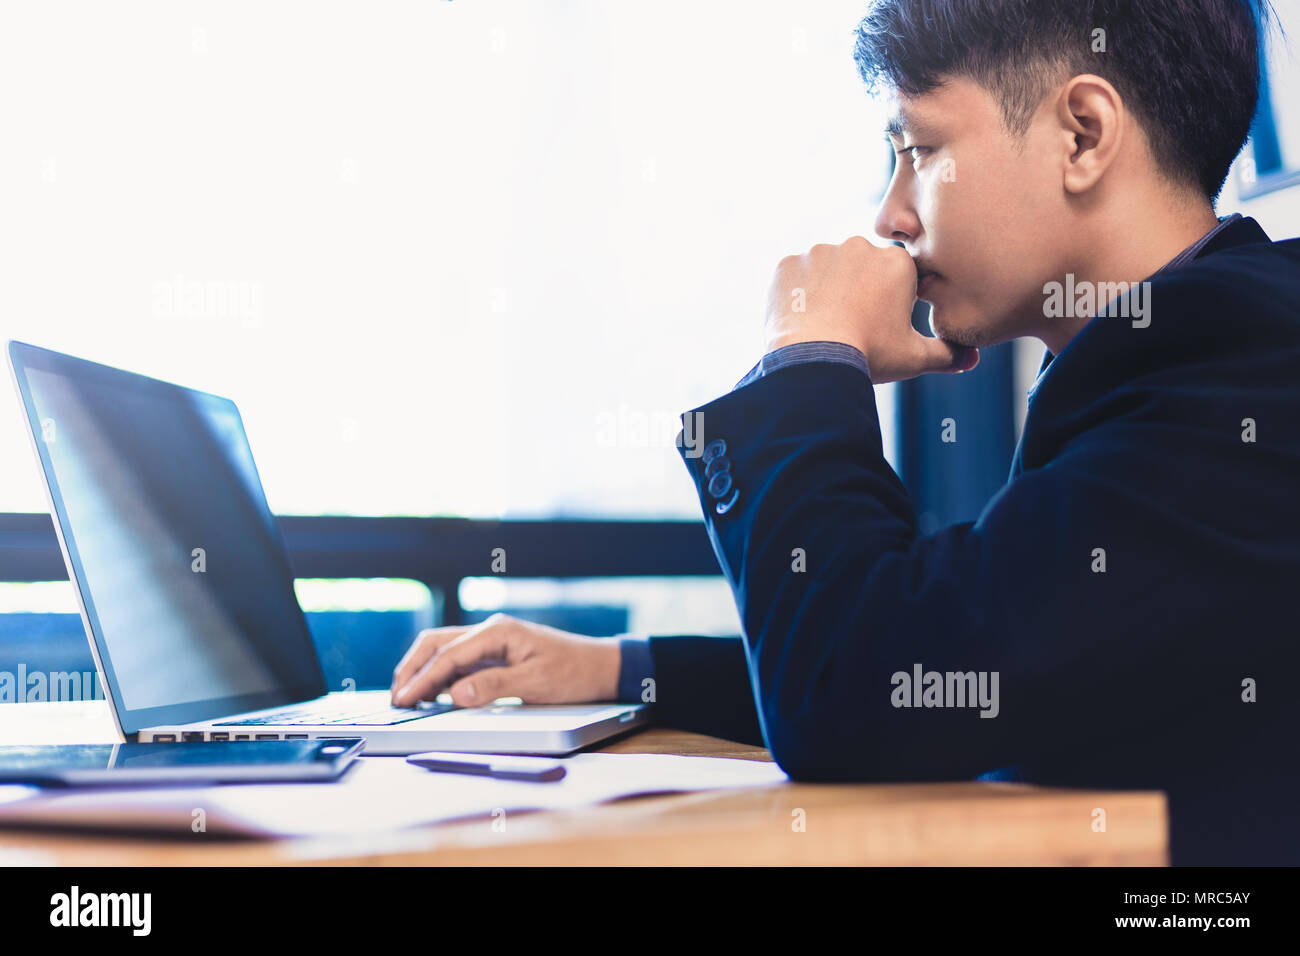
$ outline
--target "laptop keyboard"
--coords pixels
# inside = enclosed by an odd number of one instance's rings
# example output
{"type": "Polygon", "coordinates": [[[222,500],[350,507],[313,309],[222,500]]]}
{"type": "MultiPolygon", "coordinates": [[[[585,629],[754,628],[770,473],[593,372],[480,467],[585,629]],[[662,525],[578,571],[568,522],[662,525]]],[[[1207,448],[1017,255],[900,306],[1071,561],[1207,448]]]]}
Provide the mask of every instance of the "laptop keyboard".
{"type": "Polygon", "coordinates": [[[440,714],[455,709],[453,705],[435,705],[416,710],[401,708],[366,709],[346,712],[312,709],[283,710],[259,716],[215,723],[214,726],[285,725],[295,726],[318,725],[387,726],[440,714]]]}

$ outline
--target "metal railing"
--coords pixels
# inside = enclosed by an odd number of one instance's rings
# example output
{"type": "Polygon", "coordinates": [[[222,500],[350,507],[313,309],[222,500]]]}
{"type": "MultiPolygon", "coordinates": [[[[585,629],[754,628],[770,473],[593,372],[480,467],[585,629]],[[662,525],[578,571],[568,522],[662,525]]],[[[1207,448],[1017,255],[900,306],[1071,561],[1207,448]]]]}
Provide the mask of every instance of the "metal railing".
{"type": "MultiPolygon", "coordinates": [[[[442,624],[460,624],[463,614],[458,595],[460,582],[468,577],[559,578],[716,576],[721,573],[701,521],[495,520],[429,517],[282,516],[278,518],[295,578],[404,578],[421,582],[442,601],[442,624]],[[493,573],[494,550],[505,549],[506,573],[493,573]]],[[[0,513],[0,581],[23,582],[68,580],[65,566],[49,514],[0,513]]]]}

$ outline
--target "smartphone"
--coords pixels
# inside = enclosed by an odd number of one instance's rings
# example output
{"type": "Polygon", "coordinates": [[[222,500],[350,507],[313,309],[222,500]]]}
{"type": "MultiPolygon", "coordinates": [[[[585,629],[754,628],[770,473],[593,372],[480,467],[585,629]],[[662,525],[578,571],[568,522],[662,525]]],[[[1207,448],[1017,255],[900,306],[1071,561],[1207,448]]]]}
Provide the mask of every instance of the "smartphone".
{"type": "Polygon", "coordinates": [[[325,739],[261,741],[150,743],[133,742],[104,745],[56,745],[0,746],[0,783],[23,783],[47,786],[132,786],[166,784],[200,785],[248,782],[330,781],[342,775],[364,748],[363,738],[333,738],[325,739]]]}

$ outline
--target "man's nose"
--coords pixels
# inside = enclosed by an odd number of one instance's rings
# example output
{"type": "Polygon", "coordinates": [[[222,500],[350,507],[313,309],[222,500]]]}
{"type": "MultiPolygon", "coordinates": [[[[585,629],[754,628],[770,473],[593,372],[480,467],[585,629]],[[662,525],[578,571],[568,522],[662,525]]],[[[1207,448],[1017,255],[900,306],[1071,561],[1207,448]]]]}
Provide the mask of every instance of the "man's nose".
{"type": "Polygon", "coordinates": [[[880,205],[874,225],[876,234],[885,239],[905,243],[914,243],[920,234],[921,227],[918,219],[910,203],[906,200],[899,182],[899,177],[895,174],[880,205]]]}

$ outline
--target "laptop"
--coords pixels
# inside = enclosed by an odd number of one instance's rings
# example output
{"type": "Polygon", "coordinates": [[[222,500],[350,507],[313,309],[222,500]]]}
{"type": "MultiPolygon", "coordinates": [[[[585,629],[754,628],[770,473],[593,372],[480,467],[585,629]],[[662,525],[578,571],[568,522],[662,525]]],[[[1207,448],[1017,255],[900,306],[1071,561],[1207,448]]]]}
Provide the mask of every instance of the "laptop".
{"type": "Polygon", "coordinates": [[[647,722],[648,708],[640,704],[526,705],[505,702],[467,709],[436,703],[393,709],[388,690],[329,692],[304,614],[298,604],[286,549],[262,488],[239,412],[227,399],[11,340],[7,352],[49,497],[54,524],[106,697],[121,735],[144,742],[365,738],[367,755],[404,755],[427,751],[555,755],[569,753],[647,722]]]}

